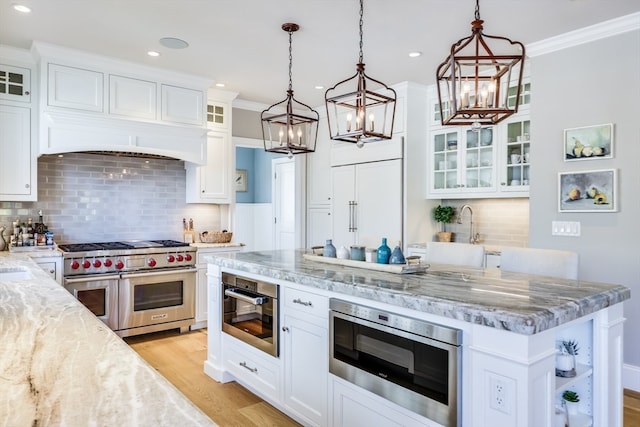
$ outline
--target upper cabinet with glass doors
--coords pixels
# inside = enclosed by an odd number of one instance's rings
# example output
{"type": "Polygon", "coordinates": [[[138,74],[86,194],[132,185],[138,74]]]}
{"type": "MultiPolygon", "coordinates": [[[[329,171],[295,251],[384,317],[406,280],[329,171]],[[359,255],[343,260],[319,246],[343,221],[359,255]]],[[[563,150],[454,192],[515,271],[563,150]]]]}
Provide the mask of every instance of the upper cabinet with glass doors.
{"type": "MultiPolygon", "coordinates": [[[[427,199],[460,198],[529,197],[530,150],[531,146],[529,113],[530,93],[530,84],[527,80],[521,88],[519,112],[495,126],[484,127],[477,131],[472,131],[470,126],[442,126],[440,108],[435,87],[430,88],[430,131],[428,151],[428,175],[427,199]]],[[[515,101],[516,87],[510,87],[508,103],[512,106],[515,101]]],[[[445,111],[449,105],[443,105],[445,111]]]]}
{"type": "Polygon", "coordinates": [[[30,75],[30,71],[29,69],[0,64],[0,99],[23,102],[31,102],[30,75]]]}

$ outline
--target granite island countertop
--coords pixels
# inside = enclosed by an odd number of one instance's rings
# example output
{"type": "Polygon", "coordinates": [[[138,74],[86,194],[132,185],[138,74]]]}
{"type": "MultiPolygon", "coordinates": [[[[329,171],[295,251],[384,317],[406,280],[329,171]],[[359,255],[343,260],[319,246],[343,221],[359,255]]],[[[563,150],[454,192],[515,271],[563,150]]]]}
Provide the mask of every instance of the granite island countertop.
{"type": "Polygon", "coordinates": [[[310,287],[380,302],[445,317],[505,330],[519,334],[530,335],[544,331],[616,304],[630,298],[630,289],[620,285],[561,279],[542,276],[505,272],[495,269],[480,269],[443,265],[431,265],[426,273],[412,274],[397,274],[316,262],[303,257],[305,250],[281,250],[279,251],[241,252],[226,254],[212,254],[205,259],[219,266],[255,274],[276,280],[283,280],[310,287]]]}
{"type": "Polygon", "coordinates": [[[0,386],[0,425],[15,427],[30,426],[160,426],[216,426],[212,421],[113,332],[62,287],[54,281],[26,255],[5,253],[0,254],[0,386]]]}

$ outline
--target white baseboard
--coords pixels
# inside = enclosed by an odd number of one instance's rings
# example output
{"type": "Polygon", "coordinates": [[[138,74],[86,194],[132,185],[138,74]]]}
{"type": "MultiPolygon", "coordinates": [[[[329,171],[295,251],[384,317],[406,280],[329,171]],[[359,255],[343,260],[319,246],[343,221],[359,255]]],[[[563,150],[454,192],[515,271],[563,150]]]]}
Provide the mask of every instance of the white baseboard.
{"type": "Polygon", "coordinates": [[[622,372],[623,378],[623,387],[626,389],[632,390],[640,393],[640,367],[628,364],[623,364],[622,372]]]}

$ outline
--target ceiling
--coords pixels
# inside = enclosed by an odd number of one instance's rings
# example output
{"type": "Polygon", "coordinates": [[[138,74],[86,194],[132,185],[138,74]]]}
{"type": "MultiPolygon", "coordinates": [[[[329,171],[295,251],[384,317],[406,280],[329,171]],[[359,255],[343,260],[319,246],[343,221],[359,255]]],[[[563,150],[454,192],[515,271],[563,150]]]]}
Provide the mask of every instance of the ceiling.
{"type": "MultiPolygon", "coordinates": [[[[239,93],[238,98],[270,105],[285,98],[288,85],[288,35],[280,26],[287,21],[299,24],[301,29],[293,34],[293,87],[296,99],[312,106],[322,106],[326,89],[354,74],[359,52],[359,2],[354,0],[0,0],[0,44],[29,49],[34,39],[112,57],[201,76],[226,85],[225,89],[239,93]],[[178,50],[164,47],[158,42],[161,37],[176,37],[189,42],[189,48],[178,50]],[[25,4],[33,10],[28,14],[19,13],[10,6],[16,3],[25,4]],[[149,49],[160,52],[161,56],[154,58],[147,56],[149,49]],[[321,84],[325,89],[315,89],[321,84]]],[[[367,75],[391,85],[406,80],[427,84],[433,84],[436,68],[448,54],[451,44],[470,34],[475,6],[474,0],[364,0],[363,52],[367,75]],[[412,51],[422,51],[422,56],[413,59],[407,55],[412,51]]],[[[481,0],[480,12],[486,34],[504,36],[528,44],[614,18],[640,11],[640,0],[481,0]]]]}

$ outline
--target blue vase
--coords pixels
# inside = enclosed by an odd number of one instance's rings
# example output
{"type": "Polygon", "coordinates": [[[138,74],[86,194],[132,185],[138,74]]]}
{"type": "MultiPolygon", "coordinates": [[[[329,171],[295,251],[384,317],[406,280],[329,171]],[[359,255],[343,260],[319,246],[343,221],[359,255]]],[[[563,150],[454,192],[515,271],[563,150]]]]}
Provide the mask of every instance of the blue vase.
{"type": "Polygon", "coordinates": [[[389,246],[387,246],[387,240],[386,238],[382,238],[382,243],[379,247],[377,251],[377,263],[383,264],[387,264],[389,263],[389,259],[391,255],[391,250],[389,246]]]}
{"type": "Polygon", "coordinates": [[[327,257],[331,257],[335,258],[336,256],[336,249],[334,245],[333,246],[332,241],[331,239],[327,239],[325,245],[323,249],[323,256],[327,257]]]}
{"type": "Polygon", "coordinates": [[[405,258],[399,245],[397,245],[392,252],[389,260],[389,264],[405,264],[406,262],[405,258]]]}

